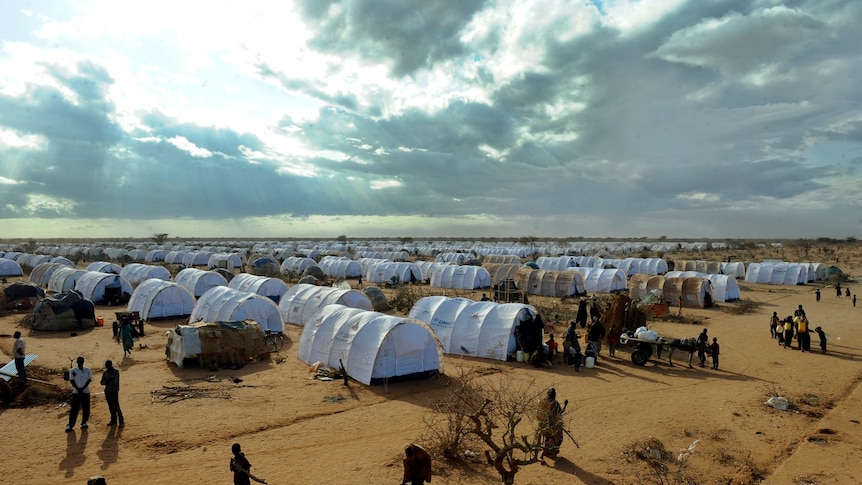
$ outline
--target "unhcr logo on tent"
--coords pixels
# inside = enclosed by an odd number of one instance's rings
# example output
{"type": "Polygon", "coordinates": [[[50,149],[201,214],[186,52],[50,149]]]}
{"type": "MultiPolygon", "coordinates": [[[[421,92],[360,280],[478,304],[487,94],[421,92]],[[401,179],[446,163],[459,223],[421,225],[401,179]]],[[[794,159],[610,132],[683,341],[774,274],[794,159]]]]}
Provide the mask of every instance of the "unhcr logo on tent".
{"type": "Polygon", "coordinates": [[[443,320],[436,318],[432,318],[430,324],[430,325],[440,327],[452,327],[454,324],[454,322],[443,320]]]}

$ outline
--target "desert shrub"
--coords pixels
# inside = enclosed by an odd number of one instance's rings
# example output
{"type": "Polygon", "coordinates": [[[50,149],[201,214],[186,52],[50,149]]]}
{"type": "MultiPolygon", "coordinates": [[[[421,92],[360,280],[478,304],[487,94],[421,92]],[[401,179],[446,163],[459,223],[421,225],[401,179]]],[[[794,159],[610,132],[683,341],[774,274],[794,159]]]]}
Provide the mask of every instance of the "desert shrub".
{"type": "Polygon", "coordinates": [[[631,463],[639,463],[646,467],[648,472],[644,477],[648,482],[663,485],[686,485],[699,483],[688,473],[687,461],[689,457],[695,450],[698,440],[693,441],[688,448],[680,450],[679,454],[675,455],[667,449],[661,440],[653,437],[632,442],[623,453],[624,457],[631,463]]]}

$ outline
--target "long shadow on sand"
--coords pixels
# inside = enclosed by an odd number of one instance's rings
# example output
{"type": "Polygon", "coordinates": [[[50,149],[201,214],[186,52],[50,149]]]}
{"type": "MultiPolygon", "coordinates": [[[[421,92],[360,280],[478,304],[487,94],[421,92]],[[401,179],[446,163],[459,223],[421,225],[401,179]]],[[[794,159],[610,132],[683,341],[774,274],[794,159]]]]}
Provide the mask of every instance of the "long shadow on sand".
{"type": "Polygon", "coordinates": [[[551,467],[555,469],[575,476],[584,483],[590,485],[615,485],[615,483],[585,470],[563,457],[558,457],[556,462],[548,460],[548,462],[551,467]]]}

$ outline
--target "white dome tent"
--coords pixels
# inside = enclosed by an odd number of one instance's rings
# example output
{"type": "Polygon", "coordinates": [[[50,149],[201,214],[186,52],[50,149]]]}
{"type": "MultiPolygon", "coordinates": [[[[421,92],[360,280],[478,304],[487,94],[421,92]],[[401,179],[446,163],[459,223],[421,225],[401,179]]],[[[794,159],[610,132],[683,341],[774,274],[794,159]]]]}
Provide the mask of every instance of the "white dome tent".
{"type": "MultiPolygon", "coordinates": [[[[430,280],[430,286],[438,288],[461,289],[469,290],[483,288],[490,288],[491,284],[488,270],[479,266],[468,266],[446,265],[437,268],[432,274],[430,280]]],[[[463,254],[461,253],[452,253],[455,254],[463,254]]]]}
{"type": "Polygon", "coordinates": [[[727,275],[731,276],[735,278],[745,278],[745,267],[744,263],[740,262],[721,262],[721,273],[727,275]]]}
{"type": "Polygon", "coordinates": [[[327,277],[346,279],[359,277],[363,272],[362,267],[358,262],[348,258],[329,256],[325,256],[317,264],[327,277]]]}
{"type": "Polygon", "coordinates": [[[288,289],[287,283],[279,279],[245,273],[240,273],[232,278],[227,286],[235,290],[252,292],[269,298],[277,304],[288,289]]]}
{"type": "Polygon", "coordinates": [[[124,279],[117,274],[94,271],[86,271],[76,280],[75,289],[83,295],[84,299],[90,300],[95,304],[102,304],[120,297],[125,293],[130,296],[133,291],[132,286],[124,279]]]}
{"type": "Polygon", "coordinates": [[[402,283],[413,281],[421,281],[422,275],[421,271],[415,263],[401,262],[382,262],[369,265],[365,270],[365,281],[372,283],[385,283],[390,282],[395,278],[402,283]]]}
{"type": "Polygon", "coordinates": [[[48,280],[47,289],[56,293],[60,293],[72,290],[74,289],[78,279],[82,275],[86,273],[86,271],[73,268],[63,267],[54,270],[48,280]]]}
{"type": "Polygon", "coordinates": [[[283,332],[283,322],[277,306],[271,299],[254,293],[235,290],[224,286],[216,286],[211,288],[199,298],[189,319],[190,323],[201,321],[209,322],[253,320],[258,323],[263,331],[283,332]]]}
{"type": "Polygon", "coordinates": [[[627,289],[627,278],[625,273],[618,269],[608,269],[585,267],[573,267],[566,270],[580,273],[583,277],[585,289],[587,293],[611,293],[627,289]]]}
{"type": "Polygon", "coordinates": [[[195,306],[195,298],[188,290],[177,283],[156,278],[152,278],[142,282],[137,286],[132,294],[127,306],[127,311],[137,311],[143,320],[147,321],[162,318],[182,318],[190,316],[195,306]]]}
{"type": "Polygon", "coordinates": [[[539,269],[558,271],[564,271],[571,267],[575,267],[577,264],[574,257],[570,256],[563,256],[555,257],[544,256],[537,258],[536,263],[539,267],[539,269]]]}
{"type": "Polygon", "coordinates": [[[356,290],[342,289],[305,284],[298,284],[289,288],[287,292],[283,295],[278,305],[283,321],[295,325],[304,326],[311,321],[315,313],[320,309],[329,304],[338,304],[349,307],[369,311],[373,310],[372,302],[363,292],[356,290]]]}
{"type": "MultiPolygon", "coordinates": [[[[43,288],[46,287],[53,272],[60,268],[67,268],[69,267],[59,263],[51,262],[44,263],[41,263],[34,267],[29,276],[28,281],[36,284],[43,288]]],[[[5,276],[1,269],[0,274],[1,275],[5,276]]],[[[0,266],[2,266],[2,259],[0,259],[0,266]]]]}
{"type": "Polygon", "coordinates": [[[692,277],[709,279],[712,284],[714,302],[726,302],[740,300],[740,292],[738,284],[733,276],[721,274],[709,274],[692,271],[671,271],[664,275],[668,278],[688,278],[692,277]]]}
{"type": "Polygon", "coordinates": [[[171,281],[171,274],[169,270],[163,266],[149,265],[138,263],[130,263],[122,268],[119,274],[135,288],[141,283],[151,278],[155,278],[167,281],[171,281]]]}
{"type": "Polygon", "coordinates": [[[442,346],[444,354],[463,355],[505,361],[517,348],[514,332],[520,322],[519,317],[524,308],[528,308],[534,315],[538,313],[534,307],[518,303],[508,303],[502,304],[489,301],[475,301],[463,298],[450,298],[443,296],[430,296],[418,300],[410,310],[409,317],[426,322],[434,331],[442,346]]]}
{"type": "Polygon", "coordinates": [[[307,257],[292,256],[287,258],[280,264],[280,273],[287,273],[302,274],[308,267],[316,265],[315,260],[307,257]]]}
{"type": "Polygon", "coordinates": [[[307,364],[318,362],[337,369],[342,362],[349,377],[367,385],[374,385],[391,381],[430,376],[442,371],[443,360],[439,345],[432,329],[423,322],[340,305],[327,305],[315,314],[314,321],[304,326],[300,339],[298,353],[299,359],[307,364]]]}
{"type": "Polygon", "coordinates": [[[422,274],[422,281],[429,281],[431,278],[435,270],[442,267],[451,265],[451,263],[440,263],[433,261],[418,261],[414,263],[419,267],[422,274]]]}
{"type": "Polygon", "coordinates": [[[98,272],[115,274],[119,275],[122,268],[118,265],[113,263],[101,261],[97,261],[89,264],[86,268],[86,271],[93,271],[98,272]]]}
{"type": "Polygon", "coordinates": [[[749,263],[744,280],[748,283],[772,284],[785,285],[795,285],[807,283],[808,277],[808,263],[791,263],[777,262],[779,263],[766,262],[762,263],[749,263]]]}
{"type": "Polygon", "coordinates": [[[228,283],[225,277],[214,271],[205,271],[194,268],[186,268],[179,272],[175,277],[175,282],[183,286],[191,292],[196,298],[200,297],[211,288],[218,286],[223,286],[227,287],[228,283]]]}
{"type": "Polygon", "coordinates": [[[23,276],[23,270],[21,266],[15,261],[10,259],[4,258],[0,258],[0,276],[23,276]]]}

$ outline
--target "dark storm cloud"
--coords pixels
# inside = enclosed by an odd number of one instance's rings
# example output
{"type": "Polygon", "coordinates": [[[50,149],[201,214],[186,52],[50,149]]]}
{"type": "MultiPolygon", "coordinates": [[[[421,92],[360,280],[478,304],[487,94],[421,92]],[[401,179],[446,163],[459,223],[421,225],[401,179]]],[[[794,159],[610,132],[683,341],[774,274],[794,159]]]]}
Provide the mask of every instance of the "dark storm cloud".
{"type": "Polygon", "coordinates": [[[312,47],[320,51],[345,56],[360,58],[366,63],[375,64],[380,63],[390,65],[395,77],[409,76],[421,69],[430,67],[437,63],[465,55],[467,51],[459,40],[460,34],[475,13],[482,10],[485,0],[464,0],[456,2],[441,0],[410,2],[395,0],[363,0],[345,1],[301,0],[302,12],[314,35],[310,43],[312,47]]]}

